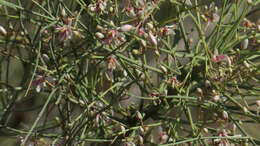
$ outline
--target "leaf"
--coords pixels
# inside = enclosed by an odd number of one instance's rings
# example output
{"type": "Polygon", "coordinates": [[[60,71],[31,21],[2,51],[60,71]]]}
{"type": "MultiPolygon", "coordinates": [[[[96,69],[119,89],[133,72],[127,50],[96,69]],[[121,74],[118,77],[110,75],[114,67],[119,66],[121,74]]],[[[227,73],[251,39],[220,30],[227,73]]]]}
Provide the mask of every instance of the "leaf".
{"type": "Polygon", "coordinates": [[[3,0],[0,0],[0,5],[1,5],[12,8],[16,10],[17,8],[23,10],[24,8],[17,5],[13,3],[8,2],[3,0]]]}

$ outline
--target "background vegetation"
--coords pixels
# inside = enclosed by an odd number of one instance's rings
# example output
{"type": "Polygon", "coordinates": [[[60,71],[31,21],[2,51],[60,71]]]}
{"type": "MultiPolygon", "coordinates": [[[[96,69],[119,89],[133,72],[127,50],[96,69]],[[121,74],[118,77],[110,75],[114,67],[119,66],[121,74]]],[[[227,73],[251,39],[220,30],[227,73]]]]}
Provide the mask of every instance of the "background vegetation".
{"type": "Polygon", "coordinates": [[[260,135],[258,131],[260,120],[259,114],[260,108],[260,38],[259,1],[249,0],[227,0],[217,1],[211,0],[205,1],[201,0],[124,0],[120,1],[114,0],[62,0],[0,0],[0,58],[1,62],[0,99],[0,145],[44,146],[51,145],[58,146],[69,145],[82,146],[89,145],[93,146],[116,145],[128,146],[139,145],[149,146],[156,145],[214,145],[218,146],[245,145],[260,145],[260,135]]]}

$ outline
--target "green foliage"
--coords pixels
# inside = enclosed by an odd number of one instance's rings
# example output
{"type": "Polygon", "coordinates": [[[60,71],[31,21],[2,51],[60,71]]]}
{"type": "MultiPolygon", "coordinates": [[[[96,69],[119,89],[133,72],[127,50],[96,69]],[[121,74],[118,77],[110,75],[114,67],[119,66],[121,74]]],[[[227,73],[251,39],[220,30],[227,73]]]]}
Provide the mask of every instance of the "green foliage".
{"type": "Polygon", "coordinates": [[[48,145],[122,145],[126,146],[133,145],[217,145],[230,144],[245,145],[249,143],[256,146],[260,144],[259,133],[249,128],[259,128],[260,94],[260,52],[259,48],[260,28],[260,23],[249,18],[259,12],[258,1],[243,0],[229,1],[231,0],[215,1],[163,0],[112,1],[104,0],[83,1],[38,0],[24,1],[19,0],[15,2],[0,0],[0,58],[1,62],[0,99],[0,136],[16,139],[12,142],[27,146],[34,144],[43,146],[48,145]]]}

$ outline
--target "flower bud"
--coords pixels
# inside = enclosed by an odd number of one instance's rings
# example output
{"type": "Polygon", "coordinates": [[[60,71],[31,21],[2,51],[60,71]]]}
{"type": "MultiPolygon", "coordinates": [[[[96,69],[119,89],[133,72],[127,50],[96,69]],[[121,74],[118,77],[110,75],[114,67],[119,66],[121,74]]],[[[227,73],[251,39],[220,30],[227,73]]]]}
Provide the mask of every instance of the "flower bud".
{"type": "Polygon", "coordinates": [[[247,38],[243,40],[241,44],[241,49],[247,49],[249,41],[247,38]]]}
{"type": "Polygon", "coordinates": [[[243,61],[243,64],[248,68],[250,68],[250,66],[247,61],[243,61]]]}
{"type": "Polygon", "coordinates": [[[209,88],[210,86],[211,88],[211,84],[209,80],[206,80],[205,83],[205,87],[209,88]]]}
{"type": "Polygon", "coordinates": [[[246,113],[248,113],[249,112],[247,108],[245,107],[243,107],[243,111],[246,113]]]}
{"type": "Polygon", "coordinates": [[[138,138],[139,144],[142,145],[143,145],[144,139],[143,141],[143,137],[139,135],[138,138]]]}
{"type": "Polygon", "coordinates": [[[201,88],[197,88],[196,91],[200,96],[203,96],[203,92],[201,88]]]}
{"type": "Polygon", "coordinates": [[[251,0],[247,0],[248,5],[249,4],[253,4],[253,1],[251,0]]]}
{"type": "Polygon", "coordinates": [[[42,54],[42,57],[46,64],[47,63],[51,60],[50,59],[49,56],[46,54],[42,54]]]}
{"type": "Polygon", "coordinates": [[[134,27],[132,25],[126,24],[124,26],[123,24],[120,28],[120,31],[125,32],[131,31],[134,27]]]}
{"type": "Polygon", "coordinates": [[[84,36],[78,31],[73,31],[73,34],[78,38],[83,38],[84,36]]]}
{"type": "Polygon", "coordinates": [[[132,142],[126,142],[122,145],[125,146],[137,146],[132,142]]]}
{"type": "Polygon", "coordinates": [[[145,133],[145,131],[143,127],[140,127],[139,130],[141,135],[144,135],[145,133]]]}
{"type": "Polygon", "coordinates": [[[167,68],[161,65],[160,68],[161,69],[163,73],[167,73],[167,68]]]}
{"type": "Polygon", "coordinates": [[[212,93],[215,95],[217,95],[216,89],[215,91],[213,88],[212,93]]]}
{"type": "Polygon", "coordinates": [[[66,12],[64,8],[62,8],[61,11],[61,15],[62,17],[66,17],[67,16],[66,12]]]}
{"type": "Polygon", "coordinates": [[[218,102],[220,100],[220,96],[218,95],[214,95],[216,96],[213,96],[212,100],[215,102],[218,102]]]}
{"type": "Polygon", "coordinates": [[[95,35],[98,39],[103,39],[104,37],[104,35],[102,33],[98,32],[96,32],[95,35]]]}
{"type": "Polygon", "coordinates": [[[148,46],[147,45],[145,40],[141,40],[141,45],[144,47],[148,46]]]}
{"type": "Polygon", "coordinates": [[[147,23],[147,26],[149,30],[152,30],[154,27],[152,23],[147,23]]]}
{"type": "Polygon", "coordinates": [[[96,27],[97,30],[103,31],[104,29],[102,26],[98,25],[96,27]]]}
{"type": "Polygon", "coordinates": [[[206,133],[208,133],[208,129],[207,128],[203,128],[203,131],[206,133]]]}
{"type": "Polygon", "coordinates": [[[232,130],[233,134],[235,134],[237,126],[235,125],[237,124],[232,124],[232,130]]]}
{"type": "Polygon", "coordinates": [[[155,53],[158,57],[160,57],[160,53],[158,49],[157,50],[156,48],[155,53]]]}
{"type": "Polygon", "coordinates": [[[228,120],[229,117],[227,112],[225,111],[222,112],[222,118],[223,116],[224,120],[228,120]]]}
{"type": "Polygon", "coordinates": [[[157,46],[158,42],[157,44],[157,40],[155,36],[150,32],[149,33],[149,39],[152,44],[156,46],[157,46]]]}
{"type": "Polygon", "coordinates": [[[4,35],[7,35],[7,32],[4,27],[0,25],[0,33],[4,35]]]}
{"type": "Polygon", "coordinates": [[[257,100],[256,103],[257,106],[260,107],[260,100],[257,100]]]}
{"type": "Polygon", "coordinates": [[[139,120],[142,120],[143,118],[142,114],[138,111],[137,110],[136,115],[139,120]]]}
{"type": "Polygon", "coordinates": [[[124,135],[126,130],[125,127],[121,125],[120,128],[123,133],[124,135]]]}

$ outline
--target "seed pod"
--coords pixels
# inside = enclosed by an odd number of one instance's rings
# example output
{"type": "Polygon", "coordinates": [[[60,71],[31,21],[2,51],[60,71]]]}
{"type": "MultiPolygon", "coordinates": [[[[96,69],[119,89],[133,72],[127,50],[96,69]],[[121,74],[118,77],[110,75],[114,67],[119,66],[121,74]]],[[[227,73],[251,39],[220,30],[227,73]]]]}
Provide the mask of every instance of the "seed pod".
{"type": "Polygon", "coordinates": [[[113,13],[114,12],[114,8],[112,7],[110,7],[109,10],[109,12],[113,13]]]}
{"type": "Polygon", "coordinates": [[[138,49],[134,49],[132,50],[133,54],[138,55],[142,54],[141,53],[138,49]]]}

